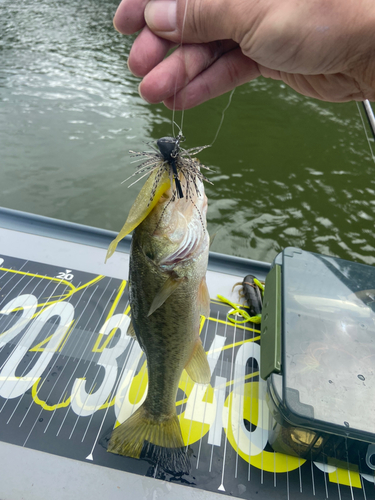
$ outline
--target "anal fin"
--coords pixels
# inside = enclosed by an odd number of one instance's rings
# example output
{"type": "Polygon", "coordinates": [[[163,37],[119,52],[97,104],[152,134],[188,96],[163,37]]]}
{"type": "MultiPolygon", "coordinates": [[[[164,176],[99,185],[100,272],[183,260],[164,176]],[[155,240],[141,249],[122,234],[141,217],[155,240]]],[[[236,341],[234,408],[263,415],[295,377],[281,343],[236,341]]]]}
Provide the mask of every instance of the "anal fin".
{"type": "Polygon", "coordinates": [[[184,368],[192,380],[197,383],[205,384],[209,384],[211,379],[211,373],[206,354],[203,348],[202,341],[198,338],[194,347],[192,356],[184,368]]]}

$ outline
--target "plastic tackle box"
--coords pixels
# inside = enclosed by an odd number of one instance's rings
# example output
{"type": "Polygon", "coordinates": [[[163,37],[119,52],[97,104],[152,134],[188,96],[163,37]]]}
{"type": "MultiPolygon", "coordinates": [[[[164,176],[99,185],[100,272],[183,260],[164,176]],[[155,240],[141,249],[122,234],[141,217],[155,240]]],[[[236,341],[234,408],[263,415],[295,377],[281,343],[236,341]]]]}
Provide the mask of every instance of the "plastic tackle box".
{"type": "Polygon", "coordinates": [[[267,398],[270,410],[269,441],[274,450],[304,458],[322,461],[328,464],[349,467],[373,474],[375,461],[375,267],[307,252],[296,248],[286,248],[276,259],[266,281],[262,315],[261,346],[261,377],[267,381],[267,398]]]}

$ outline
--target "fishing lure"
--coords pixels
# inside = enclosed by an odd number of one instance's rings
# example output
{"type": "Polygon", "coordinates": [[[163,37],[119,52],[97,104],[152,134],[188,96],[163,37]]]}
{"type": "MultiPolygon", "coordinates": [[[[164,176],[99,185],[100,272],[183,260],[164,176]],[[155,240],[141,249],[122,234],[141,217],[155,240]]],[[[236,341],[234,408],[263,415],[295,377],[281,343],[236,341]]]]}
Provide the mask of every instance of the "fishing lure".
{"type": "Polygon", "coordinates": [[[200,195],[196,180],[205,181],[213,184],[201,173],[200,168],[211,170],[210,168],[200,164],[197,158],[192,157],[208,147],[207,145],[188,149],[184,149],[180,145],[186,138],[180,133],[175,137],[164,137],[157,140],[158,149],[151,145],[154,151],[148,151],[140,152],[130,151],[133,157],[144,157],[148,158],[144,162],[137,166],[137,171],[128,178],[127,180],[136,175],[141,177],[134,182],[129,187],[133,185],[152,171],[157,170],[153,187],[151,193],[149,203],[150,204],[154,198],[157,187],[164,172],[168,171],[171,181],[171,185],[174,186],[171,201],[186,197],[186,199],[192,201],[193,189],[195,189],[196,195],[200,195]],[[182,175],[186,180],[185,194],[183,191],[180,180],[182,175]]]}
{"type": "Polygon", "coordinates": [[[232,292],[237,285],[242,285],[242,289],[239,294],[241,298],[245,298],[247,303],[249,307],[251,316],[257,316],[261,317],[263,301],[264,286],[265,285],[252,275],[248,275],[244,278],[242,283],[236,283],[233,287],[232,292]]]}

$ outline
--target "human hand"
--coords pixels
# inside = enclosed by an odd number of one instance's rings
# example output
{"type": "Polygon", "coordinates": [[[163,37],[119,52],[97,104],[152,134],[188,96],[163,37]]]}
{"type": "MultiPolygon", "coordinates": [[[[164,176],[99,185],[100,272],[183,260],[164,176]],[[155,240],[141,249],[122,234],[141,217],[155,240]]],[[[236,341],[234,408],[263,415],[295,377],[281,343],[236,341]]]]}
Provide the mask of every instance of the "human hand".
{"type": "Polygon", "coordinates": [[[342,102],[353,100],[375,100],[375,2],[371,0],[261,0],[122,0],[114,19],[115,28],[123,34],[130,34],[142,29],[131,49],[128,64],[134,74],[143,78],[139,90],[143,98],[151,103],[163,102],[168,108],[188,109],[260,76],[281,80],[301,94],[327,101],[342,102]],[[183,44],[164,60],[171,48],[181,43],[182,38],[183,44]]]}

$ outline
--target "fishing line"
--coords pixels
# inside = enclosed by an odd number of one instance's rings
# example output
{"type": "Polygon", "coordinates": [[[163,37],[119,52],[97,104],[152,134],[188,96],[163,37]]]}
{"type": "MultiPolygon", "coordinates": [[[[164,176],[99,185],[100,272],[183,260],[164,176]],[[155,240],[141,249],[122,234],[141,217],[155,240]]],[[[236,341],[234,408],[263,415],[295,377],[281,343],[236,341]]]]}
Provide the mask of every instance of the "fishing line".
{"type": "MultiPolygon", "coordinates": [[[[183,36],[185,28],[187,13],[187,9],[189,0],[186,0],[181,32],[181,39],[180,46],[176,49],[179,51],[174,89],[172,117],[172,131],[173,137],[163,137],[157,140],[158,149],[151,145],[154,152],[147,151],[139,152],[130,150],[131,155],[136,158],[135,163],[144,158],[143,162],[137,166],[137,170],[131,175],[124,180],[121,185],[136,175],[136,180],[127,187],[131,187],[152,172],[156,170],[156,175],[152,189],[150,201],[152,201],[156,191],[156,188],[164,171],[169,174],[172,187],[174,179],[175,190],[179,199],[184,198],[184,194],[181,185],[180,174],[186,181],[186,197],[192,201],[192,190],[194,186],[198,196],[199,192],[196,180],[210,182],[201,172],[201,167],[210,171],[210,168],[200,164],[198,160],[192,157],[200,152],[204,149],[212,146],[216,141],[224,121],[225,113],[229,107],[235,90],[233,89],[230,93],[228,102],[221,114],[220,122],[211,144],[203,146],[186,149],[182,148],[179,144],[185,140],[183,133],[184,114],[185,110],[183,101],[182,109],[181,122],[180,127],[175,121],[177,88],[178,84],[179,74],[181,76],[181,69],[183,62],[186,70],[186,52],[183,51],[183,36]],[[175,134],[175,125],[178,129],[178,135],[175,134]]],[[[203,226],[203,220],[198,208],[193,202],[194,205],[199,214],[203,226]]]]}
{"type": "Polygon", "coordinates": [[[229,107],[231,103],[233,95],[235,91],[235,87],[230,93],[229,97],[228,102],[225,108],[223,109],[220,122],[215,136],[212,142],[209,146],[210,148],[214,144],[218,136],[224,120],[225,113],[229,107]]]}
{"type": "Polygon", "coordinates": [[[375,164],[375,156],[373,152],[373,149],[372,144],[373,140],[370,138],[368,134],[366,125],[361,112],[360,107],[357,101],[356,100],[356,104],[358,111],[362,124],[366,137],[369,146],[371,157],[375,164]]]}
{"type": "MultiPolygon", "coordinates": [[[[172,131],[173,137],[176,137],[174,125],[175,125],[176,99],[177,90],[178,76],[180,73],[182,62],[183,59],[185,63],[185,57],[182,50],[183,44],[183,34],[184,32],[187,14],[187,9],[189,1],[190,0],[186,0],[183,19],[181,34],[181,40],[180,45],[181,53],[181,57],[179,60],[175,83],[174,95],[172,115],[172,131]]],[[[222,112],[220,122],[217,130],[213,140],[207,147],[212,147],[216,141],[224,121],[225,113],[229,107],[231,103],[235,88],[230,92],[230,93],[227,105],[225,107],[222,112]]],[[[181,123],[179,130],[179,134],[183,137],[183,132],[184,114],[185,110],[182,106],[181,123]]],[[[186,65],[184,63],[185,69],[186,65]]]]}
{"type": "MultiPolygon", "coordinates": [[[[177,88],[178,78],[181,68],[182,60],[183,58],[185,63],[185,57],[182,50],[183,44],[183,36],[185,25],[187,13],[187,8],[189,0],[186,0],[183,19],[181,34],[181,40],[180,45],[181,53],[181,57],[179,60],[176,76],[175,83],[174,96],[172,116],[172,131],[173,137],[177,137],[175,135],[174,123],[175,125],[175,113],[177,88]]],[[[184,118],[184,108],[182,108],[181,122],[181,126],[179,128],[179,133],[182,135],[183,122],[184,118]]],[[[183,65],[186,67],[186,64],[183,65]]]]}

